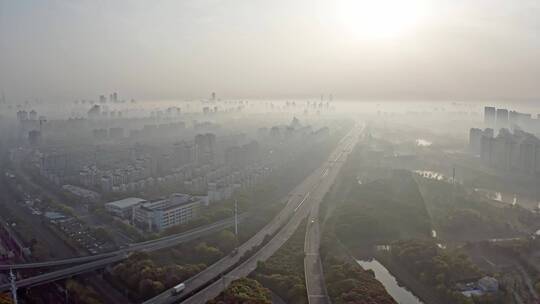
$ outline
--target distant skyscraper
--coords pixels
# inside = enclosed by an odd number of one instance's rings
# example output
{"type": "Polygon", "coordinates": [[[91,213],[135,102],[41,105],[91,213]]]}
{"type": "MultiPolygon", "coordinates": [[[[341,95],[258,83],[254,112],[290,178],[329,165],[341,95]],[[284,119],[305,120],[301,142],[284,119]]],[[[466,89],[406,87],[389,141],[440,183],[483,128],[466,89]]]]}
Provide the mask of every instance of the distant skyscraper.
{"type": "Polygon", "coordinates": [[[489,127],[493,127],[495,126],[496,116],[496,111],[495,107],[485,107],[484,110],[484,121],[485,125],[489,127]]]}
{"type": "Polygon", "coordinates": [[[470,152],[476,155],[480,154],[481,148],[481,141],[483,133],[481,129],[475,128],[471,128],[470,130],[469,143],[469,148],[470,152]]]}
{"type": "Polygon", "coordinates": [[[28,112],[24,110],[21,110],[17,112],[17,117],[19,121],[29,120],[28,119],[28,112]]]}
{"type": "Polygon", "coordinates": [[[36,120],[37,118],[37,112],[35,110],[31,110],[29,113],[29,119],[32,120],[36,120]]]}
{"type": "Polygon", "coordinates": [[[504,128],[508,126],[509,114],[507,109],[497,109],[496,112],[496,124],[497,128],[504,128]]]}
{"type": "Polygon", "coordinates": [[[488,137],[493,138],[494,136],[494,129],[490,128],[486,128],[483,132],[483,135],[488,137]]]}
{"type": "Polygon", "coordinates": [[[480,156],[482,161],[486,164],[491,164],[492,158],[492,151],[494,138],[485,132],[484,131],[484,135],[481,136],[481,141],[480,156]]]}

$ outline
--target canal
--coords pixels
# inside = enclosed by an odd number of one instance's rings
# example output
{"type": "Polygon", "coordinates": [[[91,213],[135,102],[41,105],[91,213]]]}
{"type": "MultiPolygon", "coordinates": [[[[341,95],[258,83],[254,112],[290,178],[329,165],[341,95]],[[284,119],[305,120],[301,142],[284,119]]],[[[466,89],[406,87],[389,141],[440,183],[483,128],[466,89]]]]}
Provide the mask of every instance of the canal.
{"type": "Polygon", "coordinates": [[[367,270],[371,270],[375,273],[375,278],[383,284],[387,291],[394,299],[394,300],[400,304],[423,304],[423,302],[417,297],[408,290],[403,287],[399,285],[395,277],[380,263],[374,259],[369,260],[357,260],[357,263],[363,268],[367,270]]]}

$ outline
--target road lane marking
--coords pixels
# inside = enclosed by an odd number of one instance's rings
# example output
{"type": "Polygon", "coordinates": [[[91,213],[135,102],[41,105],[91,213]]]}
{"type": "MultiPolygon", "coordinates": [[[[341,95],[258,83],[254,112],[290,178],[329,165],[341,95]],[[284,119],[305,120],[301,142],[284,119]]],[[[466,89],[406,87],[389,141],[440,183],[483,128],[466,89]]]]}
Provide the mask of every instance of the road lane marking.
{"type": "Polygon", "coordinates": [[[304,197],[303,199],[299,204],[294,210],[295,213],[298,209],[299,209],[309,196],[310,194],[310,192],[308,192],[304,197]]]}

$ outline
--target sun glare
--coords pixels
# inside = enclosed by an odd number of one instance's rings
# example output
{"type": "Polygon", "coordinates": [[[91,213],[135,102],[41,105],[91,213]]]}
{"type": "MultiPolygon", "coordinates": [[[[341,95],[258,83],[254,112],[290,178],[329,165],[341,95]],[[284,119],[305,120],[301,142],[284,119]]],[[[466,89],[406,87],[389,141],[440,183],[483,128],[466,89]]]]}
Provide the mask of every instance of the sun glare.
{"type": "Polygon", "coordinates": [[[425,12],[425,6],[418,0],[341,0],[338,4],[338,14],[337,18],[342,25],[344,31],[348,31],[352,35],[358,38],[367,39],[391,39],[398,38],[412,32],[417,27],[424,16],[425,12]]]}

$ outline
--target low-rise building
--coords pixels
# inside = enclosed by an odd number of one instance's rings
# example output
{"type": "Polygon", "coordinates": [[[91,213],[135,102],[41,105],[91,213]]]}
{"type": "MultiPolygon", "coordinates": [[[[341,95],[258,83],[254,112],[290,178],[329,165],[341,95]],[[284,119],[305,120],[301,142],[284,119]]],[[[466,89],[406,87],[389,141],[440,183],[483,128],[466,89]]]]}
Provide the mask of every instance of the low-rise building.
{"type": "Polygon", "coordinates": [[[197,217],[199,208],[201,204],[201,199],[187,194],[175,193],[168,198],[150,202],[146,202],[134,209],[135,211],[134,217],[137,224],[148,230],[160,231],[173,226],[187,223],[197,217]]]}
{"type": "Polygon", "coordinates": [[[128,219],[132,218],[133,214],[133,209],[147,201],[143,199],[134,197],[131,197],[120,200],[107,203],[105,205],[106,210],[121,218],[128,219]]]}

